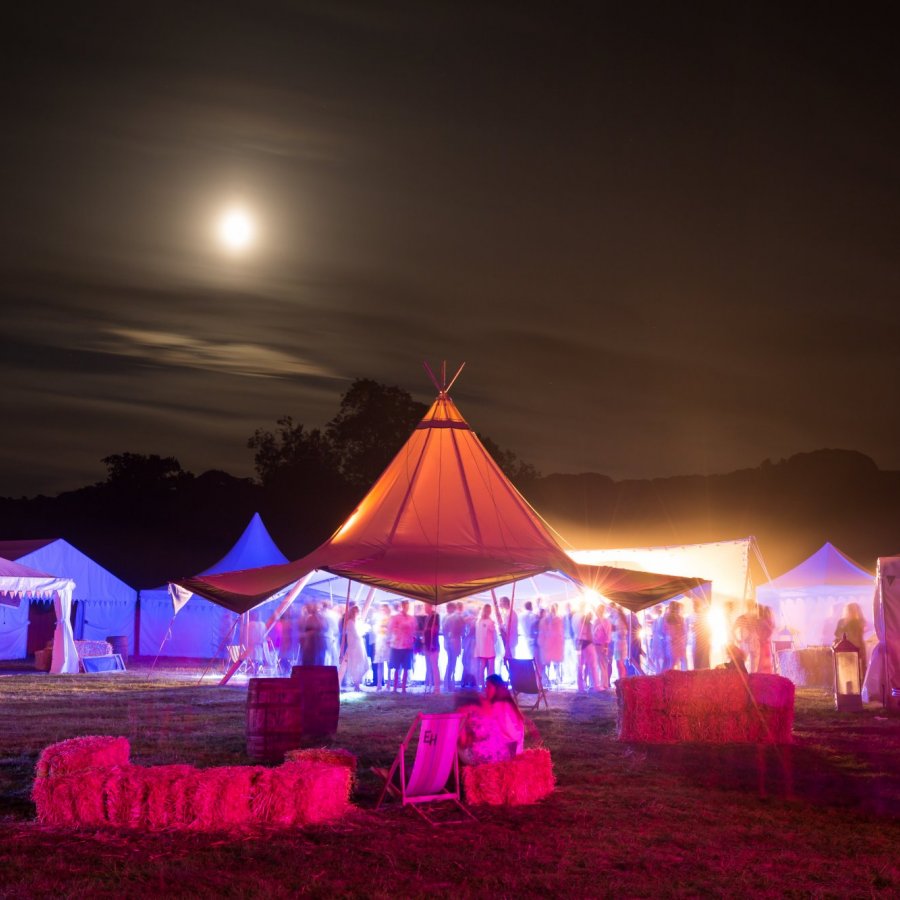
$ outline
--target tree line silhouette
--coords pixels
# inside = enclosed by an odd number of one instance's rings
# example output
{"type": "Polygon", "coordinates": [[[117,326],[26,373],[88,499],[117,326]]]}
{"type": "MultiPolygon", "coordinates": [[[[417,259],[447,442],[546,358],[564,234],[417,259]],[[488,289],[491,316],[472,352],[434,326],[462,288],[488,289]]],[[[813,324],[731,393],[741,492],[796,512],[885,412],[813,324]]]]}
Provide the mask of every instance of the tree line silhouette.
{"type": "MultiPolygon", "coordinates": [[[[359,501],[401,447],[428,408],[403,389],[360,378],[342,395],[336,415],[322,428],[309,428],[286,415],[271,429],[257,429],[248,439],[257,477],[242,479],[216,469],[197,475],[183,469],[177,458],[124,452],[105,456],[106,480],[52,497],[0,499],[0,539],[64,537],[133,586],[148,587],[207,568],[228,550],[254,512],[259,511],[277,543],[290,559],[301,556],[328,537],[359,501]]],[[[489,452],[528,500],[574,547],[614,547],[682,544],[756,535],[771,576],[792,567],[829,539],[863,565],[873,567],[876,556],[900,553],[900,472],[884,471],[865,455],[847,450],[819,450],[727,474],[616,481],[599,473],[543,475],[514,453],[479,435],[489,452]]]]}

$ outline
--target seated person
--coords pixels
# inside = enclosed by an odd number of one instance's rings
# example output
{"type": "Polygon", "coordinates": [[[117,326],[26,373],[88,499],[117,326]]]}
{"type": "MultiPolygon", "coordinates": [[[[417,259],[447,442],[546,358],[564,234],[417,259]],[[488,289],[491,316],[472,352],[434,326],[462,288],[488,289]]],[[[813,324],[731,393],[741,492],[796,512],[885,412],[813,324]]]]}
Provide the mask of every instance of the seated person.
{"type": "Polygon", "coordinates": [[[498,718],[494,715],[491,704],[486,698],[476,694],[458,694],[456,706],[457,710],[463,714],[459,736],[459,759],[465,765],[475,765],[506,760],[510,759],[510,742],[500,729],[498,718]]]}
{"type": "Polygon", "coordinates": [[[501,677],[495,674],[490,676],[486,679],[485,692],[485,698],[490,705],[492,714],[496,720],[500,733],[510,749],[510,756],[521,754],[524,750],[525,726],[525,720],[515,700],[501,677]]]}

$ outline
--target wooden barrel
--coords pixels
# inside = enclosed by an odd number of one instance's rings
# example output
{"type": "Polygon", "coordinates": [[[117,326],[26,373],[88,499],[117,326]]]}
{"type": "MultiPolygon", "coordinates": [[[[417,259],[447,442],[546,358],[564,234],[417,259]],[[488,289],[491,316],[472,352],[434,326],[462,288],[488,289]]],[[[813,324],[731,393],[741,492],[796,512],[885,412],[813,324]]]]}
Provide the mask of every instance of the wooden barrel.
{"type": "Polygon", "coordinates": [[[283,761],[284,753],[299,746],[303,735],[302,722],[301,685],[291,679],[281,678],[250,678],[248,685],[247,710],[247,754],[251,759],[259,761],[283,761]]]}
{"type": "Polygon", "coordinates": [[[111,645],[113,654],[120,654],[124,663],[127,665],[128,661],[128,637],[123,635],[106,636],[106,641],[111,645]]]}
{"type": "Polygon", "coordinates": [[[331,735],[337,732],[340,707],[340,697],[338,671],[336,666],[293,666],[291,680],[301,685],[301,702],[303,709],[303,728],[304,736],[314,737],[331,735]]]}

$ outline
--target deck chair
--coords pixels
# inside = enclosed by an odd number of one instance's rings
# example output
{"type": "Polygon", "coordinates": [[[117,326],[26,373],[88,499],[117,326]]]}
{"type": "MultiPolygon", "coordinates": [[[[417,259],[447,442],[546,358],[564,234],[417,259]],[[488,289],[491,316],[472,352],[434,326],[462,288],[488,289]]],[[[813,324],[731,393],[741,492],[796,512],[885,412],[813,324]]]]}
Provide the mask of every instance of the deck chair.
{"type": "MultiPolygon", "coordinates": [[[[235,645],[226,645],[226,649],[228,656],[227,662],[229,667],[239,660],[246,650],[244,645],[237,644],[235,645]]],[[[250,669],[250,664],[249,660],[245,658],[234,674],[246,674],[250,669]]]]}
{"type": "Polygon", "coordinates": [[[431,825],[462,823],[475,818],[461,802],[458,754],[458,737],[463,716],[457,713],[437,714],[419,713],[401,744],[390,770],[373,767],[373,771],[385,780],[376,808],[380,808],[388,793],[400,799],[403,806],[409,805],[431,825]],[[442,819],[430,816],[423,807],[446,801],[454,803],[468,818],[442,819]],[[419,734],[412,772],[407,780],[405,754],[418,727],[419,734]]]}
{"type": "Polygon", "coordinates": [[[263,668],[273,676],[282,676],[282,670],[281,659],[271,639],[267,639],[261,646],[264,659],[263,668]]]}
{"type": "Polygon", "coordinates": [[[509,668],[510,682],[510,688],[517,702],[520,694],[536,695],[536,702],[529,708],[533,710],[538,709],[542,700],[546,709],[550,709],[539,671],[533,659],[508,659],[507,663],[509,668]]]}

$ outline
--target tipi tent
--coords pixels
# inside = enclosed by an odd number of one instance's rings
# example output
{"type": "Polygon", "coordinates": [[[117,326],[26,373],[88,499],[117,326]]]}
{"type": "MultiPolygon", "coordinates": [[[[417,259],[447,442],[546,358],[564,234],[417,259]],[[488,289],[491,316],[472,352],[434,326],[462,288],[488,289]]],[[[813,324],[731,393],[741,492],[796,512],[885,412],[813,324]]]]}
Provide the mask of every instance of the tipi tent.
{"type": "MultiPolygon", "coordinates": [[[[222,646],[235,624],[235,614],[221,606],[199,597],[194,597],[174,615],[173,601],[167,586],[140,591],[140,652],[145,655],[157,654],[168,657],[211,658],[220,653],[222,646]]],[[[272,539],[259,514],[255,513],[234,546],[216,563],[200,574],[204,576],[286,563],[287,559],[272,539]]]]}
{"type": "Polygon", "coordinates": [[[70,622],[72,595],[76,584],[70,579],[48,575],[4,558],[0,558],[0,659],[18,659],[26,657],[26,640],[30,601],[38,599],[53,601],[57,624],[55,629],[51,672],[56,674],[78,672],[78,660],[70,622]]]}
{"type": "Polygon", "coordinates": [[[874,624],[878,641],[868,665],[863,694],[866,700],[881,701],[887,708],[900,711],[900,556],[878,558],[874,602],[874,624]]]}
{"type": "Polygon", "coordinates": [[[130,587],[94,560],[62,538],[50,539],[11,541],[0,541],[0,556],[46,572],[52,572],[73,580],[76,586],[73,598],[75,605],[74,635],[77,639],[92,640],[103,640],[112,635],[128,636],[129,651],[134,652],[136,591],[130,587]]]}
{"type": "Polygon", "coordinates": [[[834,630],[847,603],[859,603],[864,611],[869,607],[875,577],[844,554],[830,543],[825,543],[822,547],[800,565],[767,583],[759,586],[756,593],[757,603],[772,607],[778,627],[790,630],[798,646],[830,646],[834,641],[834,630]]]}
{"type": "Polygon", "coordinates": [[[330,539],[308,555],[290,564],[227,574],[204,576],[178,582],[183,590],[199,593],[239,613],[251,608],[293,583],[270,623],[299,595],[313,571],[319,570],[426,603],[439,604],[554,570],[628,608],[639,609],[705,585],[702,579],[581,565],[571,559],[540,517],[510,483],[451,400],[446,382],[422,421],[362,501],[330,539]]]}

